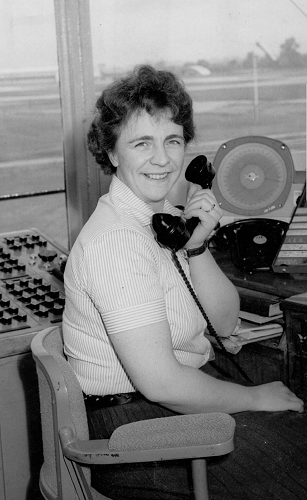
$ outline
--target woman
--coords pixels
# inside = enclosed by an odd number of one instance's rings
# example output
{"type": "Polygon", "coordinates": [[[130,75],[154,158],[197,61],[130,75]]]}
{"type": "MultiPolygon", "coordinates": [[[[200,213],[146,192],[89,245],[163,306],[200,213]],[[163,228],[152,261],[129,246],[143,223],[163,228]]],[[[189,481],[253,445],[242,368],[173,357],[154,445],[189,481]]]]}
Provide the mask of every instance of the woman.
{"type": "MultiPolygon", "coordinates": [[[[65,351],[85,394],[91,438],[109,437],[115,427],[131,421],[169,415],[219,411],[229,413],[248,411],[303,411],[302,401],[280,382],[249,387],[213,378],[200,369],[210,359],[211,347],[204,334],[207,325],[171,258],[171,252],[157,243],[151,224],[153,213],[164,212],[177,215],[181,212],[167,201],[167,197],[181,174],[187,146],[195,135],[191,99],[178,79],[171,73],[144,66],[106,88],[97,102],[97,111],[88,136],[89,148],[104,171],[113,175],[109,193],[100,199],[95,211],[82,230],[70,254],[65,273],[66,305],[63,321],[65,351]]],[[[197,217],[200,221],[186,245],[189,257],[183,249],[177,252],[178,259],[218,335],[227,338],[235,329],[238,321],[239,299],[235,287],[218,268],[205,242],[223,214],[212,192],[192,184],[183,214],[186,218],[197,217]]],[[[151,464],[108,469],[98,467],[93,471],[92,484],[96,489],[116,500],[138,498],[189,499],[188,478],[182,471],[181,463],[158,469],[151,464]]]]}

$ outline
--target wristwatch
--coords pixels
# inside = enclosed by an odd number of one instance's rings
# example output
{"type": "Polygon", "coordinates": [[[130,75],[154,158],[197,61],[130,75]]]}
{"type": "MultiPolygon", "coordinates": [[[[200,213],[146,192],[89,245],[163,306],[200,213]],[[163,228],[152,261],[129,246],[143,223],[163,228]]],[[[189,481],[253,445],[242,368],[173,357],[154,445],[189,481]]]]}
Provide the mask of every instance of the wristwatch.
{"type": "Polygon", "coordinates": [[[208,247],[208,240],[205,240],[202,246],[199,247],[194,249],[185,249],[186,254],[188,258],[200,255],[205,252],[208,247]]]}

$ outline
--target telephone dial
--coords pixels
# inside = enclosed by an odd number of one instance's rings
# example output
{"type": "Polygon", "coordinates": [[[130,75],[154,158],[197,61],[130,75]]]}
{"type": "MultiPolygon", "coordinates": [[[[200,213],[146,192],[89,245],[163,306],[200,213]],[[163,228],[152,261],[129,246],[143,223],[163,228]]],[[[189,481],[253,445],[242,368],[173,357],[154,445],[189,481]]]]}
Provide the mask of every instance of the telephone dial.
{"type": "MultiPolygon", "coordinates": [[[[190,238],[194,230],[199,223],[199,219],[195,217],[188,219],[178,216],[172,216],[171,214],[163,213],[155,213],[152,219],[152,227],[156,235],[157,241],[163,246],[176,251],[184,247],[187,242],[190,238]]],[[[204,189],[211,189],[213,179],[215,175],[215,171],[212,165],[204,155],[199,155],[191,161],[186,170],[185,174],[186,180],[195,184],[199,184],[204,189]]]]}

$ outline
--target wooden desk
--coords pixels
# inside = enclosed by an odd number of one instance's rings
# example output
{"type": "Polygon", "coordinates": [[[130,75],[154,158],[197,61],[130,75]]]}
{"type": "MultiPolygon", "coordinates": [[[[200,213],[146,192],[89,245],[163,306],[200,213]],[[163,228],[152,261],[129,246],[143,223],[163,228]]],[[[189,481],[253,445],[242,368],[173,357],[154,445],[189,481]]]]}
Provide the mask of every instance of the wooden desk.
{"type": "MultiPolygon", "coordinates": [[[[281,339],[273,339],[244,346],[235,358],[250,377],[256,383],[264,383],[276,380],[281,380],[293,390],[300,390],[306,380],[307,356],[307,305],[298,304],[285,300],[290,296],[307,292],[307,274],[279,274],[268,271],[256,271],[251,274],[236,268],[232,262],[228,252],[223,253],[213,250],[212,253],[216,261],[235,286],[279,296],[281,300],[281,307],[284,313],[285,333],[281,339]]],[[[243,380],[235,368],[222,352],[216,351],[216,363],[220,368],[235,378],[243,380]]]]}
{"type": "Polygon", "coordinates": [[[212,250],[212,253],[217,263],[233,283],[237,286],[272,294],[277,295],[284,299],[293,295],[306,292],[307,290],[307,274],[280,274],[269,271],[256,271],[251,274],[236,268],[232,262],[228,252],[223,253],[212,250]]]}
{"type": "Polygon", "coordinates": [[[307,303],[305,304],[288,300],[284,300],[281,304],[281,308],[284,314],[286,328],[287,346],[287,358],[290,386],[295,391],[299,391],[306,390],[307,374],[307,303]]]}

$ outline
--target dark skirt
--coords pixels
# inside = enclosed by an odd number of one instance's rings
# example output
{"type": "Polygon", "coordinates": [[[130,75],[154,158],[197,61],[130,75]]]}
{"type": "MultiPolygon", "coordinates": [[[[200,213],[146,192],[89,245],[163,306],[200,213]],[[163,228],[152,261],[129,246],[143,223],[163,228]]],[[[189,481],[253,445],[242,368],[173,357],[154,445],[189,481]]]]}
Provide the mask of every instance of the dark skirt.
{"type": "MultiPolygon", "coordinates": [[[[177,460],[175,461],[110,465],[98,465],[92,467],[92,487],[113,500],[193,500],[194,496],[192,491],[191,470],[191,460],[177,460]]],[[[117,427],[132,422],[176,415],[176,413],[161,406],[150,402],[144,399],[140,399],[126,404],[97,409],[87,409],[87,414],[89,426],[90,439],[107,439],[117,427]]]]}

